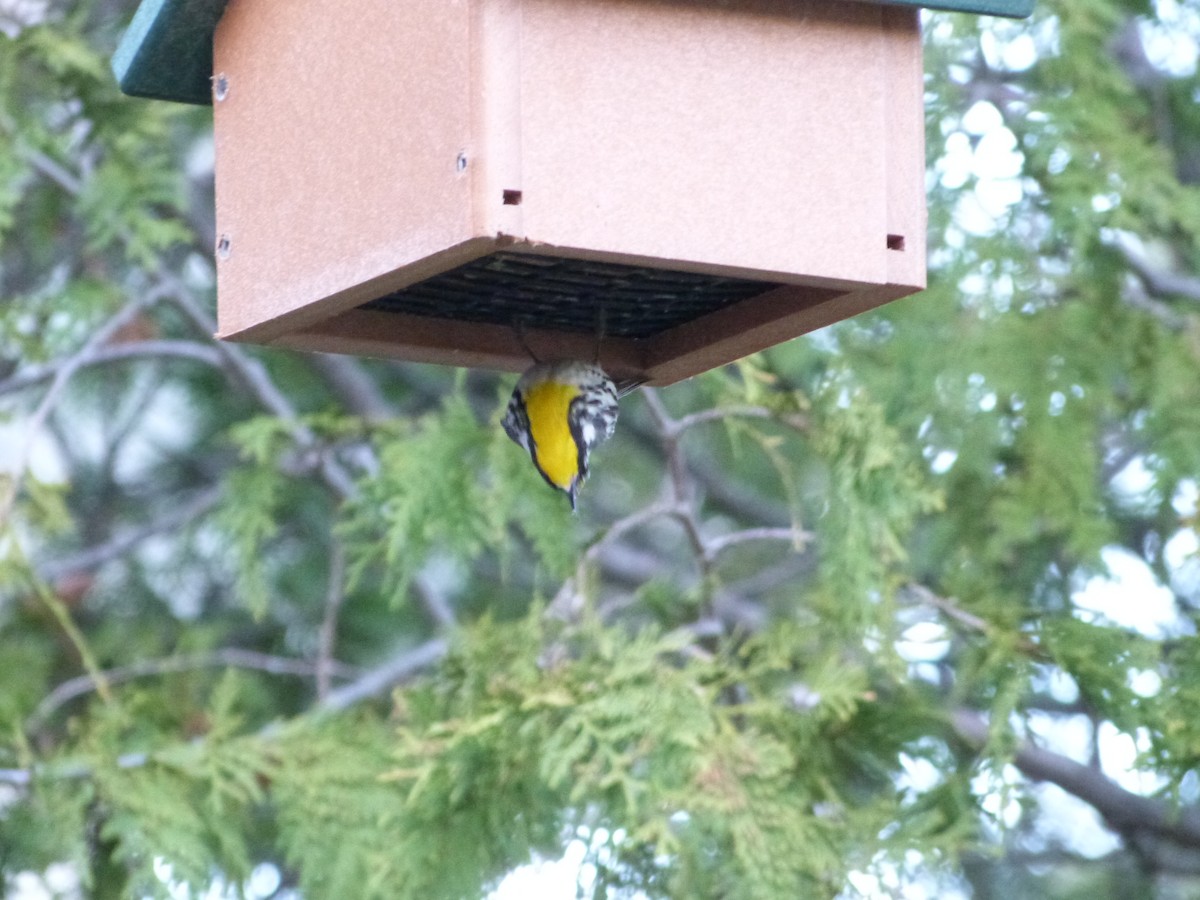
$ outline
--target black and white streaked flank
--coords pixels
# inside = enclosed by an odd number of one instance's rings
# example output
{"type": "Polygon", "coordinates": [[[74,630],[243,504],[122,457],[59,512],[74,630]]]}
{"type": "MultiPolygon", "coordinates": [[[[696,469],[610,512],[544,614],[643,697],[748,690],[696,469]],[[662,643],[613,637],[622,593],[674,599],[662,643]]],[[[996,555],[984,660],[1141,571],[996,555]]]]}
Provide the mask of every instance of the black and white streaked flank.
{"type": "Polygon", "coordinates": [[[580,449],[580,477],[586,476],[590,450],[613,436],[618,418],[618,398],[614,383],[599,366],[583,363],[572,363],[577,367],[581,393],[572,403],[569,414],[569,423],[580,449]]]}
{"type": "Polygon", "coordinates": [[[511,396],[501,423],[508,437],[524,449],[527,453],[531,453],[531,442],[530,427],[522,390],[522,381],[518,383],[511,396]]]}

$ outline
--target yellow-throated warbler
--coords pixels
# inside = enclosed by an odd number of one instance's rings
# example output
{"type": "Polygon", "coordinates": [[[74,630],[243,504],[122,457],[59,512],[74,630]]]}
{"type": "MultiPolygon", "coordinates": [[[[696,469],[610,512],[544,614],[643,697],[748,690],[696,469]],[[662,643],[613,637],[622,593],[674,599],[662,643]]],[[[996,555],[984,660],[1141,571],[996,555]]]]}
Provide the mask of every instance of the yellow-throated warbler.
{"type": "Polygon", "coordinates": [[[527,451],[538,471],[551,486],[567,493],[573,510],[578,490],[588,473],[590,450],[613,435],[618,415],[618,394],[613,382],[598,365],[577,361],[552,363],[538,363],[525,372],[516,385],[502,424],[509,437],[527,451]]]}

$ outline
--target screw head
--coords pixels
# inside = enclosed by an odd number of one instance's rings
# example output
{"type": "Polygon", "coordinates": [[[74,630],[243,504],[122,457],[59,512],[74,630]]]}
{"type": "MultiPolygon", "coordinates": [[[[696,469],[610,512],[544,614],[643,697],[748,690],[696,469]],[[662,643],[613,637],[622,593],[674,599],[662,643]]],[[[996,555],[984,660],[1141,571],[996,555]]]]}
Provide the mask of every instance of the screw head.
{"type": "Polygon", "coordinates": [[[224,260],[229,258],[231,254],[231,237],[227,234],[221,234],[216,245],[216,254],[218,258],[224,260]]]}
{"type": "Polygon", "coordinates": [[[215,100],[218,102],[225,100],[229,94],[230,85],[228,77],[223,73],[219,73],[213,77],[213,92],[215,100]]]}

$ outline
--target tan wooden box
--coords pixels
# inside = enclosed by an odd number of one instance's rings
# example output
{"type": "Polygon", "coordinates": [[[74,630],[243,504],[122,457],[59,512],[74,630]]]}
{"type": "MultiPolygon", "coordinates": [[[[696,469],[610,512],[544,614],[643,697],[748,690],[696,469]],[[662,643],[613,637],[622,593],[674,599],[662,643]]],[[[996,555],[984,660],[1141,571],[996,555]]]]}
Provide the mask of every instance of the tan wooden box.
{"type": "Polygon", "coordinates": [[[917,8],[830,0],[363,0],[351,5],[314,0],[230,0],[213,41],[220,337],[297,348],[516,370],[531,363],[520,336],[540,358],[593,357],[600,332],[600,360],[614,376],[665,385],[919,290],[926,284],[922,61],[917,8]]]}

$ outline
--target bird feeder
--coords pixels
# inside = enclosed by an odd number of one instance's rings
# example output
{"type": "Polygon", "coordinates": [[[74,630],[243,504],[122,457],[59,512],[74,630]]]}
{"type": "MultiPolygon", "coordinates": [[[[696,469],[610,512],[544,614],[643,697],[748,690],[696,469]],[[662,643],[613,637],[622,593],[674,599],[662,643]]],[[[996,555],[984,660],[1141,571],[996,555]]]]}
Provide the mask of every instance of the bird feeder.
{"type": "MultiPolygon", "coordinates": [[[[926,284],[922,58],[917,4],[814,0],[366,0],[355,3],[144,0],[113,62],[121,85],[130,94],[213,104],[216,153],[216,241],[219,337],[294,348],[389,357],[461,366],[522,370],[536,356],[594,358],[619,379],[668,384],[920,290],[926,284]]],[[[1025,16],[1033,0],[968,0],[941,6],[1025,16]]]]}

